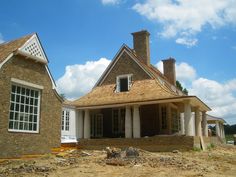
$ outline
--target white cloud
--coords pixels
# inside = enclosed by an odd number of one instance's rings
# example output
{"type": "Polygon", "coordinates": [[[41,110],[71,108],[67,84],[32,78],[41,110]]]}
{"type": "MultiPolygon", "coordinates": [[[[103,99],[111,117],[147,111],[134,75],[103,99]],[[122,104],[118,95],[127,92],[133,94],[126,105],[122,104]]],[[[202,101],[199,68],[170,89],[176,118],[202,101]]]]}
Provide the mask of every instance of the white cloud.
{"type": "Polygon", "coordinates": [[[3,36],[0,32],[0,44],[6,41],[3,40],[3,36]]]}
{"type": "Polygon", "coordinates": [[[192,86],[187,90],[189,90],[189,94],[198,96],[201,99],[208,105],[212,108],[212,110],[209,114],[226,119],[227,123],[234,123],[235,125],[236,117],[236,111],[235,113],[236,107],[236,98],[234,94],[236,91],[236,79],[229,81],[226,83],[220,83],[216,81],[207,79],[205,78],[199,78],[192,82],[192,86]]]}
{"type": "MultiPolygon", "coordinates": [[[[236,24],[236,0],[147,0],[143,3],[136,3],[132,8],[141,15],[152,21],[160,23],[163,25],[163,30],[161,31],[161,35],[168,38],[173,37],[181,38],[185,37],[184,41],[188,41],[195,38],[196,34],[202,31],[204,26],[210,25],[213,29],[227,25],[236,24]]],[[[183,43],[185,42],[178,40],[175,41],[180,43],[189,46],[189,42],[183,43]]],[[[197,43],[191,42],[192,46],[197,43]]]]}
{"type": "Polygon", "coordinates": [[[57,80],[57,89],[59,93],[63,93],[69,99],[76,99],[85,94],[89,92],[97,81],[110,62],[111,61],[105,58],[102,58],[96,61],[88,61],[84,64],[79,64],[66,66],[66,70],[63,76],[57,80]]]}
{"type": "Polygon", "coordinates": [[[101,0],[102,4],[105,5],[115,5],[119,4],[121,0],[101,0]]]}
{"type": "MultiPolygon", "coordinates": [[[[229,123],[236,123],[236,111],[235,113],[236,107],[236,78],[229,81],[225,83],[221,83],[216,81],[200,77],[197,77],[197,73],[195,68],[187,63],[183,62],[179,63],[176,63],[176,73],[177,81],[178,79],[181,83],[183,87],[187,87],[188,92],[189,90],[189,95],[195,95],[198,97],[208,105],[213,110],[208,114],[215,116],[224,118],[229,123]]],[[[158,68],[163,74],[163,65],[162,61],[161,61],[156,64],[157,69],[158,68]]]]}
{"type": "Polygon", "coordinates": [[[183,37],[182,38],[178,38],[176,39],[176,43],[179,44],[186,45],[187,47],[191,47],[196,45],[198,41],[198,39],[194,38],[194,39],[183,37]]]}

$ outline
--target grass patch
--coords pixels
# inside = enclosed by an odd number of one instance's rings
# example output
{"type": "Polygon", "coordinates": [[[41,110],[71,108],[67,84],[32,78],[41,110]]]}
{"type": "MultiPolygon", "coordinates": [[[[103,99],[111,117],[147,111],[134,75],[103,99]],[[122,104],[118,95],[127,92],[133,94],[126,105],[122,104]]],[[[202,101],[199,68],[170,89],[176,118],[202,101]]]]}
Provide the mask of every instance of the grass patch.
{"type": "Polygon", "coordinates": [[[201,148],[194,146],[193,149],[193,151],[198,152],[202,151],[201,150],[201,148]]]}
{"type": "Polygon", "coordinates": [[[213,149],[215,146],[215,144],[211,143],[210,144],[207,148],[209,150],[213,149]]]}
{"type": "Polygon", "coordinates": [[[234,139],[233,134],[227,134],[229,135],[225,135],[226,141],[226,142],[229,141],[234,141],[234,139]]]}

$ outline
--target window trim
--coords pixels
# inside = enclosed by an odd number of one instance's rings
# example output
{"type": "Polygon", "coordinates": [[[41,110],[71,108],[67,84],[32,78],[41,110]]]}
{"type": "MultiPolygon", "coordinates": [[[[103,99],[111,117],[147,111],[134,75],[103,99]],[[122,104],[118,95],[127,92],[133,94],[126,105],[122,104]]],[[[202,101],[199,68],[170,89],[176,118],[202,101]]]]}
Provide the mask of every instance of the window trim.
{"type": "Polygon", "coordinates": [[[70,131],[71,118],[70,113],[71,115],[70,111],[71,113],[70,109],[64,109],[62,110],[61,121],[61,131],[68,132],[70,131]],[[68,114],[68,131],[67,128],[67,112],[68,114]],[[64,123],[62,126],[62,119],[64,123]],[[63,130],[62,128],[63,125],[63,130]]]}
{"type": "MultiPolygon", "coordinates": [[[[40,122],[40,117],[41,101],[41,93],[42,89],[36,88],[32,86],[34,85],[36,85],[22,80],[11,78],[12,83],[11,84],[10,97],[9,101],[10,100],[9,108],[8,111],[9,109],[8,122],[8,132],[24,133],[37,134],[40,132],[40,126],[39,128],[40,122]],[[33,90],[38,91],[38,102],[37,119],[37,130],[22,130],[10,129],[9,126],[10,121],[11,105],[12,87],[13,85],[16,86],[23,88],[27,88],[33,90]],[[16,81],[24,81],[22,82],[18,82],[16,81]],[[23,85],[23,83],[26,83],[26,85],[23,85]]],[[[43,86],[39,87],[42,88],[43,88],[43,86]]]]}
{"type": "Polygon", "coordinates": [[[128,92],[130,89],[132,85],[132,80],[133,74],[126,74],[122,75],[118,75],[116,78],[116,92],[119,93],[121,92],[120,89],[120,79],[127,78],[128,86],[128,91],[122,91],[123,92],[128,92]]]}

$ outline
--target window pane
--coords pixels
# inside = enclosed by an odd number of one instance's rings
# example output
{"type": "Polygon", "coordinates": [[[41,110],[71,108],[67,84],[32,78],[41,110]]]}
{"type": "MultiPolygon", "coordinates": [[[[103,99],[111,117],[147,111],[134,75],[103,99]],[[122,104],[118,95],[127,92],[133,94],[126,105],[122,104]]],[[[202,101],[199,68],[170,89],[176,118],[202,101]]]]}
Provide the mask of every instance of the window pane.
{"type": "Polygon", "coordinates": [[[16,91],[16,86],[13,85],[12,88],[12,92],[15,93],[16,91]]]}
{"type": "Polygon", "coordinates": [[[24,123],[24,130],[28,130],[28,123],[24,123]]]}
{"type": "Polygon", "coordinates": [[[11,105],[10,110],[14,110],[14,103],[11,103],[11,105]]]}
{"type": "Polygon", "coordinates": [[[18,111],[19,111],[19,104],[16,104],[15,110],[18,111]]]}
{"type": "Polygon", "coordinates": [[[13,120],[14,118],[14,112],[10,112],[10,120],[13,120]]]}
{"type": "Polygon", "coordinates": [[[33,124],[33,130],[36,131],[37,129],[37,124],[33,124]]]}
{"type": "Polygon", "coordinates": [[[128,78],[127,77],[125,78],[120,78],[120,92],[128,91],[128,78]]]}
{"type": "Polygon", "coordinates": [[[32,131],[36,131],[37,130],[38,116],[38,109],[39,91],[34,90],[29,88],[25,88],[21,86],[17,86],[13,85],[12,87],[11,100],[10,110],[9,117],[9,129],[14,130],[32,131]]]}
{"type": "Polygon", "coordinates": [[[28,89],[26,89],[26,96],[29,96],[30,94],[30,90],[28,89]]]}
{"type": "Polygon", "coordinates": [[[23,130],[23,122],[20,122],[19,126],[19,130],[23,130]]]}
{"type": "Polygon", "coordinates": [[[15,101],[15,94],[11,94],[11,101],[15,101]]]}
{"type": "Polygon", "coordinates": [[[25,103],[25,96],[21,96],[21,102],[22,104],[25,103]]]}
{"type": "Polygon", "coordinates": [[[32,123],[29,123],[29,130],[32,130],[33,128],[32,123]]]}
{"type": "Polygon", "coordinates": [[[22,95],[25,95],[25,88],[22,88],[22,95]]]}
{"type": "Polygon", "coordinates": [[[24,105],[19,106],[21,107],[20,110],[20,112],[24,112],[24,105]]]}
{"type": "Polygon", "coordinates": [[[10,121],[9,124],[9,129],[13,129],[13,121],[10,121]]]}
{"type": "Polygon", "coordinates": [[[16,95],[16,102],[19,102],[20,100],[20,96],[18,95],[16,95]]]}
{"type": "Polygon", "coordinates": [[[20,87],[17,87],[17,92],[19,95],[20,91],[20,87]]]}

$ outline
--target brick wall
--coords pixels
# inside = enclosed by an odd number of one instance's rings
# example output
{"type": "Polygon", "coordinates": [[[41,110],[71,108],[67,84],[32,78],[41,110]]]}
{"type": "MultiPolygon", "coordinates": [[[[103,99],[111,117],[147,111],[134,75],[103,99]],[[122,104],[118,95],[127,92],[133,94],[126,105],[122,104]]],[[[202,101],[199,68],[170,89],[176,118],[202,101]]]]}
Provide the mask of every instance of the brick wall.
{"type": "Polygon", "coordinates": [[[112,84],[116,83],[116,77],[119,75],[129,74],[133,74],[133,80],[135,81],[139,80],[150,79],[150,75],[149,77],[146,72],[142,70],[140,66],[134,61],[130,57],[127,53],[124,52],[118,61],[115,65],[112,70],[103,82],[103,84],[101,85],[112,84]]]}
{"type": "Polygon", "coordinates": [[[25,154],[35,154],[48,153],[52,147],[60,147],[60,140],[61,126],[60,128],[61,120],[61,103],[55,93],[52,89],[52,85],[49,77],[45,68],[42,64],[34,62],[28,59],[16,56],[10,60],[1,68],[0,73],[0,90],[1,88],[0,97],[0,152],[0,158],[9,157],[14,157],[19,156],[25,154]],[[30,133],[22,133],[8,132],[9,109],[10,105],[11,78],[15,78],[20,79],[25,81],[43,86],[44,88],[41,93],[40,120],[39,133],[34,134],[30,133]]]}
{"type": "Polygon", "coordinates": [[[102,139],[81,139],[78,144],[79,148],[84,149],[94,149],[99,150],[104,149],[108,146],[110,147],[114,147],[125,148],[131,146],[154,152],[163,151],[168,152],[176,149],[181,151],[192,150],[194,146],[194,137],[180,136],[156,136],[152,137],[145,138],[131,139],[120,138],[102,139]]]}

